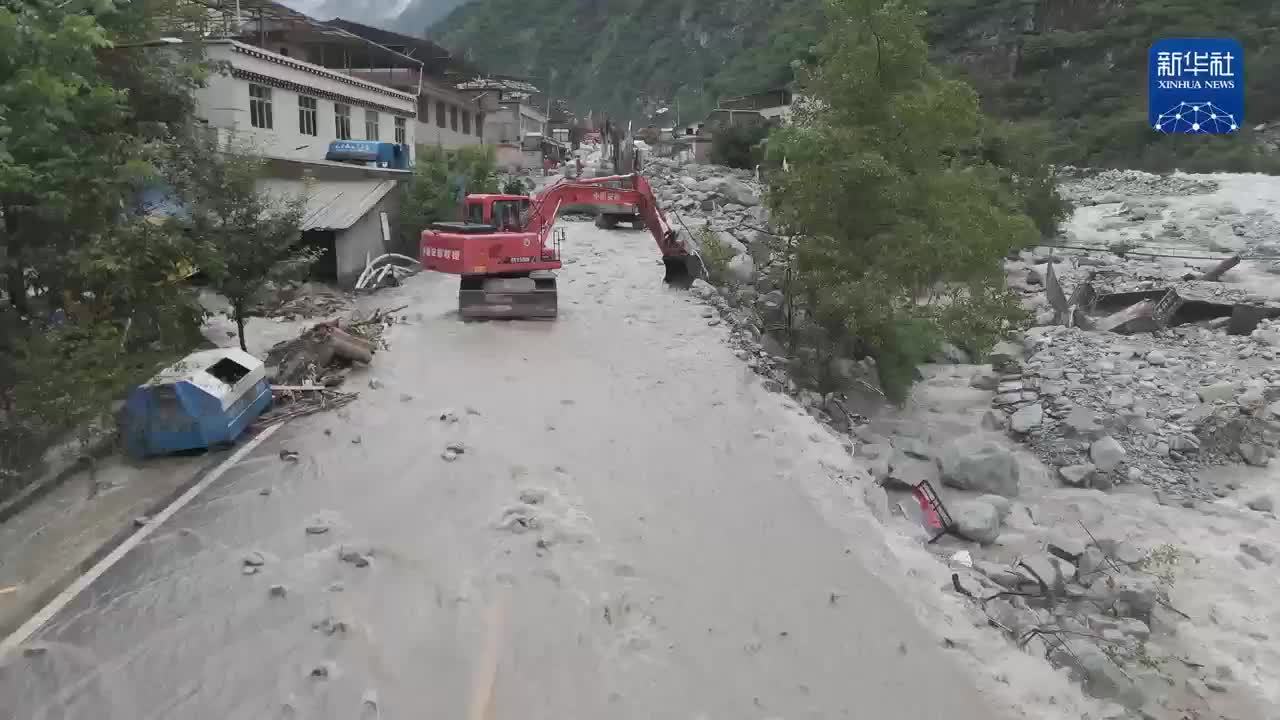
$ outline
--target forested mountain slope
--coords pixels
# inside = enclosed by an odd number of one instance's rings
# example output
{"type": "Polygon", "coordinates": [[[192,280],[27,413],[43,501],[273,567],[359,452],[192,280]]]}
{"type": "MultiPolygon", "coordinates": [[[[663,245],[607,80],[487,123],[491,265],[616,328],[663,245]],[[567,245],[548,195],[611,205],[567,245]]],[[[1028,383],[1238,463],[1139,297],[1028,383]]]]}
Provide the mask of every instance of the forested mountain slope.
{"type": "MultiPolygon", "coordinates": [[[[966,75],[980,91],[988,110],[999,117],[1044,123],[1054,139],[1055,158],[1061,162],[1197,169],[1250,169],[1255,143],[1198,138],[1161,138],[1147,130],[1145,116],[1145,55],[1152,40],[1162,37],[1223,35],[1236,38],[1246,47],[1248,92],[1246,128],[1280,118],[1280,3],[1269,0],[924,0],[927,33],[937,59],[966,75]]],[[[826,20],[820,0],[470,0],[432,27],[430,36],[488,69],[533,77],[556,93],[573,99],[580,110],[604,110],[637,117],[649,103],[681,101],[682,120],[697,120],[719,96],[767,89],[790,81],[795,61],[804,61],[826,20]]]]}

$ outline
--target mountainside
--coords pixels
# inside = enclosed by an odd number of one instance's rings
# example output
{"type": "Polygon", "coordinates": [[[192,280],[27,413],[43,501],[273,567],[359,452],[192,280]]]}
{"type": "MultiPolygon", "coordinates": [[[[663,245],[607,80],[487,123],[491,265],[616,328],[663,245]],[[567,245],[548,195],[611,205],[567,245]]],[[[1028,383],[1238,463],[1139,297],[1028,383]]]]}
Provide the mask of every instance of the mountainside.
{"type": "Polygon", "coordinates": [[[387,26],[395,31],[414,35],[424,35],[429,28],[468,0],[410,0],[408,5],[395,21],[394,26],[387,26]]]}
{"type": "Polygon", "coordinates": [[[636,116],[643,108],[643,99],[662,104],[680,102],[682,120],[699,120],[718,95],[752,91],[786,83],[793,77],[788,63],[803,54],[815,38],[819,17],[816,0],[645,0],[474,0],[463,5],[431,29],[431,37],[490,70],[527,76],[571,99],[580,110],[610,111],[617,115],[636,116]]]}
{"type": "MultiPolygon", "coordinates": [[[[1146,51],[1154,38],[1184,36],[1230,36],[1246,47],[1248,94],[1246,128],[1280,118],[1280,5],[1270,0],[932,0],[925,0],[927,33],[937,59],[966,75],[981,93],[987,109],[1000,117],[1043,122],[1056,139],[1055,156],[1060,162],[1142,166],[1160,169],[1173,163],[1188,169],[1250,169],[1253,160],[1243,149],[1250,144],[1209,138],[1163,138],[1149,131],[1145,121],[1146,51]]],[[[490,70],[527,76],[574,100],[576,107],[633,117],[679,99],[682,121],[696,121],[722,96],[768,89],[793,79],[792,61],[804,60],[825,25],[822,0],[470,0],[431,28],[431,37],[490,70]]],[[[419,0],[407,13],[432,0],[419,0]]]]}

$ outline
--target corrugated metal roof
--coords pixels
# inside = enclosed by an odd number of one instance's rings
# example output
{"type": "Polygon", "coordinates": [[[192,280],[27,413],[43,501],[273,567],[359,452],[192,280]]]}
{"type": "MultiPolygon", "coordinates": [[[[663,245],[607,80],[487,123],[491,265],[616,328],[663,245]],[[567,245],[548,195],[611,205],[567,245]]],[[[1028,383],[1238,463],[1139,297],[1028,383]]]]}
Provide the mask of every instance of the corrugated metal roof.
{"type": "Polygon", "coordinates": [[[362,218],[396,186],[396,181],[388,179],[334,180],[310,181],[276,178],[265,178],[258,181],[258,190],[280,199],[306,197],[306,208],[301,229],[305,231],[312,230],[346,230],[362,218]]]}

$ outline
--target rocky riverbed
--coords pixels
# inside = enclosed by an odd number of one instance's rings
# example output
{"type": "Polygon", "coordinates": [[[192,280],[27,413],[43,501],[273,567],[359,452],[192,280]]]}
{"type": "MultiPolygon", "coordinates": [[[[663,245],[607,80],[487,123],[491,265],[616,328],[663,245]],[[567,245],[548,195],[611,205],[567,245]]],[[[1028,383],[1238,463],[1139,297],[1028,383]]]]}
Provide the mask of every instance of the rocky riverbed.
{"type": "Polygon", "coordinates": [[[1268,717],[1262,709],[1280,701],[1280,673],[1267,640],[1280,632],[1280,616],[1269,596],[1280,539],[1273,507],[1279,479],[1273,460],[1280,434],[1280,282],[1280,179],[1259,176],[1191,175],[1064,169],[1062,192],[1078,206],[1054,246],[1030,249],[1005,262],[1010,288],[1021,295],[1036,323],[976,365],[960,348],[945,348],[905,408],[884,410],[876,395],[874,365],[849,358],[830,362],[847,392],[824,396],[806,388],[795,373],[783,338],[775,333],[788,310],[778,284],[783,267],[754,173],[656,160],[646,170],[665,208],[694,242],[709,230],[729,260],[717,283],[694,282],[708,324],[727,323],[738,356],[764,378],[765,387],[794,396],[804,409],[844,434],[862,472],[843,480],[860,486],[887,531],[922,543],[931,536],[912,491],[923,482],[938,490],[952,533],[929,545],[939,561],[923,572],[939,579],[945,593],[968,598],[973,624],[1000,630],[1014,645],[1066,672],[1098,703],[1095,717],[1268,717]],[[1154,328],[1122,314],[1151,314],[1160,297],[1179,308],[1154,328]],[[1215,281],[1199,278],[1232,254],[1242,261],[1215,281]]]}

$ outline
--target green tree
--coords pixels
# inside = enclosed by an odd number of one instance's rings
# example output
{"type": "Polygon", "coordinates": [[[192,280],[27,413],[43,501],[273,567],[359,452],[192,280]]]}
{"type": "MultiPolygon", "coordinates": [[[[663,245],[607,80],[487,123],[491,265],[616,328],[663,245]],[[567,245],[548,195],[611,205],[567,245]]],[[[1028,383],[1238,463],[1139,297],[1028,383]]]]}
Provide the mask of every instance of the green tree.
{"type": "Polygon", "coordinates": [[[179,148],[176,162],[175,185],[187,211],[181,221],[199,248],[198,263],[212,289],[224,296],[230,304],[239,335],[241,349],[248,351],[244,328],[255,297],[271,281],[284,281],[303,276],[318,257],[318,252],[299,246],[301,223],[305,213],[306,198],[278,196],[259,191],[258,181],[264,174],[265,161],[231,141],[223,142],[214,132],[192,133],[190,142],[179,148]]]}
{"type": "Polygon", "coordinates": [[[715,129],[712,136],[711,161],[716,164],[741,169],[752,169],[763,161],[764,155],[762,143],[770,134],[767,126],[734,126],[715,129]]]}
{"type": "Polygon", "coordinates": [[[897,400],[906,395],[917,367],[946,339],[981,354],[1022,317],[1003,285],[1000,258],[1035,242],[1040,233],[1025,212],[1025,200],[1010,184],[1008,171],[980,158],[983,122],[973,90],[962,82],[945,78],[929,63],[920,25],[923,17],[908,4],[891,0],[827,0],[828,32],[819,47],[820,63],[803,73],[804,92],[815,100],[800,111],[799,122],[770,136],[770,152],[787,158],[791,171],[772,173],[769,202],[776,221],[789,233],[800,237],[795,249],[796,278],[812,321],[830,337],[864,348],[876,359],[885,394],[897,400]]]}
{"type": "Polygon", "coordinates": [[[138,190],[158,178],[158,160],[175,137],[173,122],[186,119],[204,72],[199,44],[154,53],[139,47],[114,47],[116,42],[154,38],[163,14],[180,6],[180,0],[92,1],[31,0],[0,5],[0,476],[12,477],[67,431],[110,426],[103,414],[128,386],[143,380],[162,362],[191,346],[203,315],[176,270],[192,254],[187,235],[147,221],[136,212],[138,190]]]}
{"type": "Polygon", "coordinates": [[[459,181],[463,190],[468,194],[500,192],[501,187],[492,146],[475,146],[450,151],[438,146],[418,145],[413,176],[406,185],[401,205],[401,239],[405,248],[416,248],[420,234],[430,223],[457,219],[459,212],[460,204],[455,192],[459,181]]]}

